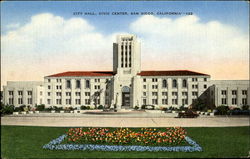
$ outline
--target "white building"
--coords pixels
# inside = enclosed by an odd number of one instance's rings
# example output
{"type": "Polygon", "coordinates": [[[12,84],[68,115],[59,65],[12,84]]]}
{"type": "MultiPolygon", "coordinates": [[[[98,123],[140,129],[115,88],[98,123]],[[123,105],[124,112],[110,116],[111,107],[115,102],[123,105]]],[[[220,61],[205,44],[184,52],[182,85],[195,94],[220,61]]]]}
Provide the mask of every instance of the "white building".
{"type": "Polygon", "coordinates": [[[113,71],[90,71],[64,72],[44,77],[44,82],[8,82],[4,89],[4,98],[3,100],[5,104],[12,104],[16,106],[27,105],[45,104],[47,106],[70,107],[74,107],[83,105],[88,106],[100,105],[120,108],[129,108],[140,107],[143,105],[154,105],[160,107],[171,107],[190,106],[199,97],[204,97],[208,104],[216,106],[223,105],[236,106],[249,105],[249,96],[250,92],[249,85],[249,81],[210,81],[210,75],[187,70],[161,71],[141,71],[141,56],[140,45],[135,35],[117,35],[117,43],[113,43],[113,71]],[[222,91],[227,90],[225,95],[222,91]],[[32,95],[29,95],[30,90],[32,95]]]}

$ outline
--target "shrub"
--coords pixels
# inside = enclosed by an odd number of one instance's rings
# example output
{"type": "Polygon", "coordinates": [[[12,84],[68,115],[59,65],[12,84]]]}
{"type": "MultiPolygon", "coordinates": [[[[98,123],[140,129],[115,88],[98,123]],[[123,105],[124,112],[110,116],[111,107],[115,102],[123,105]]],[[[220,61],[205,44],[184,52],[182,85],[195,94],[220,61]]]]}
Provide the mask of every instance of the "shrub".
{"type": "Polygon", "coordinates": [[[100,105],[96,108],[99,109],[103,109],[104,108],[103,105],[100,105]]]}
{"type": "Polygon", "coordinates": [[[45,105],[43,104],[39,105],[37,105],[36,108],[37,111],[44,111],[45,109],[45,105]]]}
{"type": "Polygon", "coordinates": [[[242,108],[242,110],[249,110],[249,105],[243,105],[242,108]]]}
{"type": "Polygon", "coordinates": [[[14,107],[13,105],[2,105],[1,103],[1,114],[12,114],[13,113],[15,108],[14,107]]]}
{"type": "Polygon", "coordinates": [[[226,115],[228,113],[229,109],[229,107],[227,106],[219,106],[214,110],[216,110],[215,115],[226,115]]]}
{"type": "Polygon", "coordinates": [[[50,107],[48,107],[43,110],[48,111],[49,111],[53,110],[51,105],[50,107]]]}
{"type": "Polygon", "coordinates": [[[141,108],[141,109],[145,109],[146,105],[142,105],[141,108]]]}
{"type": "Polygon", "coordinates": [[[90,106],[81,106],[81,110],[89,110],[90,108],[90,106]]]}
{"type": "Polygon", "coordinates": [[[135,106],[134,109],[137,110],[140,108],[137,106],[135,106]]]}

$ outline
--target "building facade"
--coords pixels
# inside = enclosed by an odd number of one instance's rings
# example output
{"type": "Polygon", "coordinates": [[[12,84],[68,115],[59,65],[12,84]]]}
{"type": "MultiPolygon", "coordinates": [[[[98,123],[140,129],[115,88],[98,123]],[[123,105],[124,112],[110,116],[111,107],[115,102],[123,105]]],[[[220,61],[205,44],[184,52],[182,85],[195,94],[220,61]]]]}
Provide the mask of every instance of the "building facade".
{"type": "Polygon", "coordinates": [[[195,100],[201,97],[205,99],[207,104],[216,106],[223,105],[236,106],[249,105],[249,96],[250,92],[249,85],[249,81],[245,80],[225,81],[216,81],[210,79],[210,75],[187,70],[161,71],[141,71],[141,58],[140,43],[135,35],[117,35],[117,42],[113,44],[113,71],[72,71],[55,74],[44,77],[44,82],[8,82],[3,91],[4,96],[3,100],[5,104],[12,104],[16,106],[25,105],[33,106],[37,104],[44,104],[47,106],[68,107],[89,106],[97,106],[101,105],[109,107],[115,107],[119,109],[139,107],[143,105],[153,105],[157,107],[172,107],[189,106],[193,104],[195,100]],[[20,95],[20,91],[23,91],[23,95],[20,95]]]}

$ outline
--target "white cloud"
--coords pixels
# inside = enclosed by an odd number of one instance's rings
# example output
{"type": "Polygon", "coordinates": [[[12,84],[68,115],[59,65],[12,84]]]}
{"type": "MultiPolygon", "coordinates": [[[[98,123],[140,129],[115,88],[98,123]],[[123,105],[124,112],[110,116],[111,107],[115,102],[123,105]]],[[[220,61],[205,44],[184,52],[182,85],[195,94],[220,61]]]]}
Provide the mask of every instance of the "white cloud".
{"type": "MultiPolygon", "coordinates": [[[[248,54],[248,35],[245,35],[236,29],[228,25],[225,25],[217,21],[211,21],[207,23],[201,23],[198,17],[194,15],[190,16],[185,16],[178,18],[174,20],[169,18],[161,18],[153,16],[143,16],[135,21],[130,25],[130,29],[137,34],[143,39],[144,46],[143,53],[149,55],[149,57],[151,53],[157,53],[157,57],[159,54],[166,55],[167,53],[166,59],[175,58],[181,56],[188,58],[196,56],[196,58],[213,61],[214,59],[241,58],[247,58],[248,54]]],[[[158,58],[160,59],[163,57],[159,56],[158,58]]]]}
{"type": "MultiPolygon", "coordinates": [[[[74,18],[68,19],[48,13],[44,13],[33,16],[29,22],[22,26],[11,24],[12,30],[1,36],[2,70],[2,81],[13,80],[32,80],[40,79],[44,76],[53,73],[69,70],[112,70],[112,43],[116,40],[115,36],[119,33],[112,33],[105,35],[100,33],[96,28],[83,18],[74,18]]],[[[200,23],[198,16],[186,16],[178,18],[174,20],[169,18],[161,18],[153,16],[142,16],[130,24],[129,32],[137,34],[142,43],[142,69],[191,69],[205,71],[211,64],[214,69],[215,65],[219,65],[218,61],[223,59],[229,61],[231,59],[245,63],[248,59],[248,35],[245,35],[235,28],[221,23],[217,21],[211,21],[207,23],[200,23]]]]}

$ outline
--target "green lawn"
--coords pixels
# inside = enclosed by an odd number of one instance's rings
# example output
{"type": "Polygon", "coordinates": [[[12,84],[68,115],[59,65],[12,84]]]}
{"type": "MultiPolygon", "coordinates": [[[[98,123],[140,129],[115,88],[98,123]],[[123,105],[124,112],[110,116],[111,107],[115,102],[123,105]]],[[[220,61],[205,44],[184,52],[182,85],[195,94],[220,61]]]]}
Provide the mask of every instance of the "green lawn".
{"type": "Polygon", "coordinates": [[[106,158],[110,157],[115,158],[178,158],[176,157],[184,158],[182,157],[189,158],[194,157],[198,158],[205,157],[248,157],[250,149],[249,127],[233,127],[211,128],[202,128],[204,127],[196,128],[186,128],[189,137],[190,137],[194,140],[203,148],[203,152],[194,152],[190,153],[180,152],[112,152],[90,151],[57,151],[43,150],[42,147],[45,144],[63,134],[69,129],[67,128],[43,127],[15,126],[1,126],[1,158],[92,158],[99,158],[97,157],[106,158]]]}

